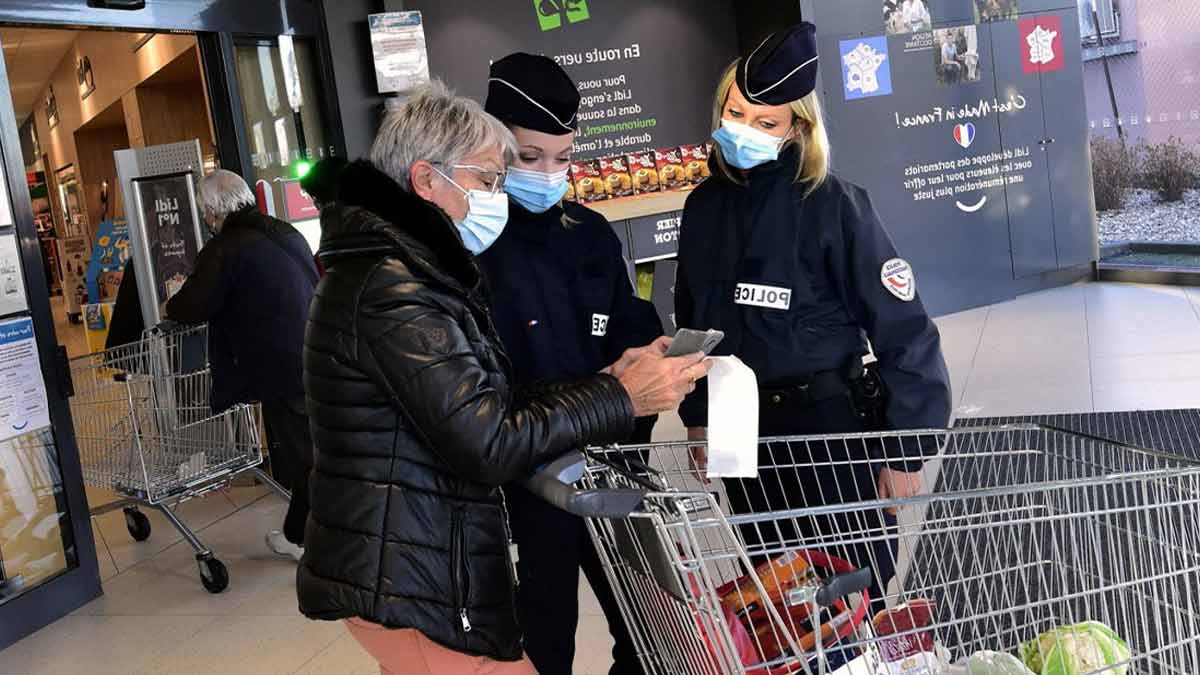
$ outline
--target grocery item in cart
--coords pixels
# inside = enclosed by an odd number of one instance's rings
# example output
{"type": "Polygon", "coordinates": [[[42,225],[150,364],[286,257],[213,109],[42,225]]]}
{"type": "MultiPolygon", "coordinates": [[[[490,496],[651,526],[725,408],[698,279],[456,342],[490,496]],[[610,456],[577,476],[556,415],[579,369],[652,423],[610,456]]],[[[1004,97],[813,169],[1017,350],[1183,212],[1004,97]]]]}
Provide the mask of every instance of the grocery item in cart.
{"type": "Polygon", "coordinates": [[[816,550],[797,550],[788,552],[758,566],[754,573],[716,589],[726,621],[745,665],[773,661],[785,656],[795,657],[779,667],[770,670],[768,675],[785,675],[803,672],[804,663],[809,662],[820,646],[827,650],[827,664],[836,667],[860,655],[857,647],[838,647],[839,642],[850,636],[865,619],[869,599],[864,591],[855,601],[840,597],[827,607],[814,607],[812,593],[826,585],[831,575],[855,572],[855,567],[846,561],[816,550]],[[800,653],[793,651],[784,630],[772,617],[771,606],[794,638],[800,653]],[[754,577],[761,582],[766,598],[758,590],[754,577]],[[746,643],[751,647],[749,654],[743,653],[746,643]]]}
{"type": "Polygon", "coordinates": [[[1018,659],[1010,654],[985,650],[975,653],[967,660],[965,668],[965,675],[1035,675],[1018,659]]]}
{"type": "MultiPolygon", "coordinates": [[[[806,603],[778,608],[783,616],[786,625],[795,627],[797,631],[797,644],[803,654],[811,655],[817,647],[818,641],[827,648],[832,646],[852,628],[856,618],[862,619],[840,598],[830,608],[820,608],[815,622],[821,627],[819,632],[813,629],[812,604],[806,603]]],[[[761,647],[761,658],[766,661],[773,660],[785,654],[791,653],[785,637],[771,624],[765,610],[747,617],[761,647]]],[[[857,655],[857,649],[847,649],[851,656],[857,655]]]]}
{"type": "Polygon", "coordinates": [[[1126,642],[1107,626],[1094,620],[1066,627],[1046,632],[1023,648],[1024,663],[1038,675],[1084,675],[1102,670],[1113,675],[1126,675],[1129,666],[1123,664],[1130,660],[1130,651],[1126,642]]]}
{"type": "Polygon", "coordinates": [[[890,610],[878,613],[874,619],[876,632],[880,638],[879,648],[885,671],[889,675],[932,675],[938,672],[941,664],[934,634],[930,628],[935,622],[936,602],[928,599],[913,599],[890,610]]]}
{"type": "Polygon", "coordinates": [[[750,614],[764,609],[763,599],[754,581],[755,576],[759,578],[767,594],[769,603],[779,604],[788,591],[804,583],[815,581],[817,577],[809,561],[797,551],[790,551],[756,567],[754,577],[747,575],[741,579],[721,597],[722,607],[732,610],[736,614],[750,614]]]}

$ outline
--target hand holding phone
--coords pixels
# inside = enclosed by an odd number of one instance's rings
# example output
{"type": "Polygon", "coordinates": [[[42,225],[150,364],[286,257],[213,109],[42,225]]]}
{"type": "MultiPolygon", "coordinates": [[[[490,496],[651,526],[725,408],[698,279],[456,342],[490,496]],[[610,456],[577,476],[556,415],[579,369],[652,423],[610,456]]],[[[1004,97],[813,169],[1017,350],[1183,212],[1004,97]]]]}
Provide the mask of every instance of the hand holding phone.
{"type": "Polygon", "coordinates": [[[665,356],[670,357],[677,357],[702,352],[708,356],[724,338],[724,332],[716,330],[701,331],[685,328],[678,330],[665,356]]]}

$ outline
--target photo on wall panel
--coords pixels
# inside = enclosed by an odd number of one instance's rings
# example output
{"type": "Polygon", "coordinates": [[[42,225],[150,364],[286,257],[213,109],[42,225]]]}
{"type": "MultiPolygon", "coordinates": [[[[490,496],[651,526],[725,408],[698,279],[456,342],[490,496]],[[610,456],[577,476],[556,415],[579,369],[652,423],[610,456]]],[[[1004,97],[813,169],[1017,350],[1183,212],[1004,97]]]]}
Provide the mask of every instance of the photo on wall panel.
{"type": "Polygon", "coordinates": [[[928,0],[884,0],[882,7],[887,35],[894,35],[911,33],[926,32],[933,28],[933,22],[928,0]]]}
{"type": "Polygon", "coordinates": [[[1016,20],[1019,15],[1019,5],[1018,0],[974,0],[975,19],[977,23],[996,21],[1009,21],[1016,20]]]}
{"type": "Polygon", "coordinates": [[[943,86],[977,83],[982,79],[981,55],[979,49],[978,30],[975,24],[934,30],[934,59],[935,75],[938,83],[943,86]]]}

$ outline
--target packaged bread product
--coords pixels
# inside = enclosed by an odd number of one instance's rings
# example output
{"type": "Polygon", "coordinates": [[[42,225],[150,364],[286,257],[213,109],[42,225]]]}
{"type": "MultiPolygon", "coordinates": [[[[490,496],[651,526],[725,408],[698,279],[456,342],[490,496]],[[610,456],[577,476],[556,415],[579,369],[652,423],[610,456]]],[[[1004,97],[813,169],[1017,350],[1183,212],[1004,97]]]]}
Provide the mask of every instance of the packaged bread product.
{"type": "Polygon", "coordinates": [[[604,182],[607,193],[611,198],[625,197],[634,194],[633,183],[624,155],[599,159],[601,176],[604,182]]]}
{"type": "Polygon", "coordinates": [[[567,201],[576,201],[576,192],[574,183],[573,179],[567,180],[567,192],[563,198],[567,201]]]}
{"type": "Polygon", "coordinates": [[[631,176],[634,193],[638,194],[657,191],[660,189],[657,169],[653,151],[643,151],[626,155],[627,167],[631,176]]]}
{"type": "MultiPolygon", "coordinates": [[[[755,572],[768,596],[767,601],[776,604],[781,602],[788,591],[815,578],[815,572],[806,558],[796,552],[788,552],[758,566],[755,572]]],[[[737,613],[751,613],[760,608],[765,608],[766,604],[758,591],[753,577],[747,576],[741,580],[727,593],[721,599],[722,606],[731,609],[737,613]]]]}
{"type": "Polygon", "coordinates": [[[711,175],[708,160],[709,155],[706,144],[697,144],[695,145],[685,145],[680,148],[680,153],[685,179],[692,184],[698,184],[711,175]]]}
{"type": "Polygon", "coordinates": [[[678,147],[673,149],[658,150],[654,151],[656,166],[658,172],[660,189],[665,190],[674,190],[684,185],[686,181],[678,147]]]}
{"type": "Polygon", "coordinates": [[[600,172],[599,163],[593,160],[574,162],[571,167],[571,174],[575,189],[575,200],[582,203],[588,203],[607,199],[608,195],[600,172]]]}
{"type": "Polygon", "coordinates": [[[933,675],[938,672],[941,664],[938,647],[932,627],[936,620],[936,602],[928,599],[912,599],[905,603],[877,614],[873,621],[879,641],[879,649],[885,671],[890,675],[933,675]]]}

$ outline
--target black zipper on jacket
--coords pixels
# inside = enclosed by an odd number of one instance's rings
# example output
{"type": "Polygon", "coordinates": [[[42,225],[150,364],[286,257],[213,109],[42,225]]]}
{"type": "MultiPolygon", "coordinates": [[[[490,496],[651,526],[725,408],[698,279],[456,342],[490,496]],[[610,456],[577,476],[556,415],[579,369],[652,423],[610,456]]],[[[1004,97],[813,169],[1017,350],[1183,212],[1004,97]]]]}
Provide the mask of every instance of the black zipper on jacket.
{"type": "Polygon", "coordinates": [[[504,525],[505,539],[505,559],[511,577],[509,587],[513,621],[516,626],[521,630],[521,623],[519,613],[517,609],[520,584],[516,560],[512,556],[514,544],[509,516],[505,491],[500,489],[500,501],[501,513],[504,525]]]}
{"type": "Polygon", "coordinates": [[[466,570],[465,547],[463,528],[463,506],[459,505],[454,507],[452,514],[451,547],[451,562],[452,568],[455,606],[459,614],[462,629],[464,633],[469,633],[472,629],[466,606],[469,596],[469,575],[466,570]]]}

